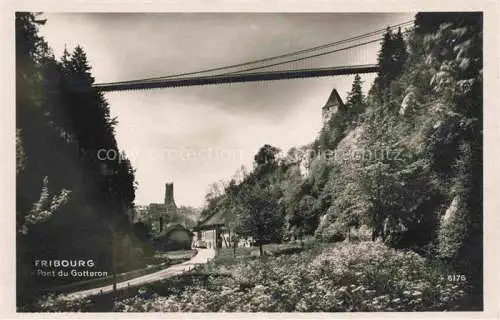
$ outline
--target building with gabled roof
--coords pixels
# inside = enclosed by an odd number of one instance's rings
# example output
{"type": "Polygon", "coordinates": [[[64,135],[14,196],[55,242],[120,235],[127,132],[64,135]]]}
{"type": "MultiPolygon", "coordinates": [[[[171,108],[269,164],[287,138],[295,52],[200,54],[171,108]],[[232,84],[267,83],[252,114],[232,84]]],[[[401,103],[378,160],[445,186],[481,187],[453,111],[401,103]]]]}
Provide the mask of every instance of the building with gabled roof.
{"type": "Polygon", "coordinates": [[[334,88],[331,93],[325,105],[322,109],[322,118],[324,123],[328,122],[332,115],[338,112],[340,109],[345,108],[345,106],[340,96],[335,88],[334,88]]]}
{"type": "Polygon", "coordinates": [[[159,251],[186,250],[191,249],[191,245],[193,240],[194,233],[181,224],[177,223],[171,223],[166,225],[164,229],[158,234],[153,237],[153,241],[155,249],[159,251]]]}
{"type": "Polygon", "coordinates": [[[207,217],[199,221],[198,223],[193,229],[196,233],[196,240],[201,240],[205,242],[209,248],[214,248],[231,247],[230,238],[231,235],[229,229],[226,224],[223,214],[224,212],[221,210],[217,210],[211,214],[207,217]]]}

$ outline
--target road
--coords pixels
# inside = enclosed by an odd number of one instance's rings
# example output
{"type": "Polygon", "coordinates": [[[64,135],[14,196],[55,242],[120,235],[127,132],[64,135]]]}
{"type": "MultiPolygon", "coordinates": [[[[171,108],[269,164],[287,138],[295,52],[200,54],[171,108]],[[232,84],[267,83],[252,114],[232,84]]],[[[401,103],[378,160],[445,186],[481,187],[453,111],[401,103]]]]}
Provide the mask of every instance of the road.
{"type": "MultiPolygon", "coordinates": [[[[186,271],[193,269],[196,265],[203,264],[214,258],[215,254],[215,249],[197,249],[198,253],[191,259],[182,263],[174,265],[162,270],[149,274],[117,283],[117,289],[159,281],[173,276],[181,274],[186,271]]],[[[113,292],[113,285],[106,285],[106,286],[74,292],[67,295],[67,298],[72,299],[77,299],[99,294],[113,292]]]]}

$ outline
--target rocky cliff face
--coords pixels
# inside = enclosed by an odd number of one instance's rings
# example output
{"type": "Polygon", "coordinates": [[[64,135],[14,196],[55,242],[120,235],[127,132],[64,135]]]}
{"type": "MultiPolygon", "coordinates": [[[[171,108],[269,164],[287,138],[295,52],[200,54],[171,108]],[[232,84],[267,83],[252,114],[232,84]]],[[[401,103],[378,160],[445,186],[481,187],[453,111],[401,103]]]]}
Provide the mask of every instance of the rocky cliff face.
{"type": "Polygon", "coordinates": [[[357,106],[349,98],[341,109],[333,107],[337,97],[334,91],[323,109],[325,121],[315,145],[319,149],[330,152],[330,160],[313,160],[308,180],[321,217],[317,233],[340,233],[363,224],[380,229],[374,231],[374,236],[380,236],[396,246],[421,246],[431,244],[439,251],[446,251],[448,257],[460,255],[469,241],[480,241],[482,213],[481,200],[482,98],[481,21],[476,15],[468,20],[458,16],[448,22],[435,25],[431,30],[417,28],[405,38],[408,56],[399,74],[387,83],[385,88],[376,80],[369,94],[357,106]]]}

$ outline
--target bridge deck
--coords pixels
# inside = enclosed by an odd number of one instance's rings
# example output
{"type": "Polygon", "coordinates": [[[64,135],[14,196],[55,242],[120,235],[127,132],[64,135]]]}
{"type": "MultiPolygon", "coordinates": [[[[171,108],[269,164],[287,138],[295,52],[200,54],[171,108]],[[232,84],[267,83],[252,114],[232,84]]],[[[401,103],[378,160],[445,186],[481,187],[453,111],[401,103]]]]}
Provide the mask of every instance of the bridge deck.
{"type": "Polygon", "coordinates": [[[219,75],[177,78],[153,79],[137,80],[117,82],[94,84],[93,87],[101,91],[116,91],[161,88],[167,88],[216,84],[263,81],[318,77],[343,75],[367,73],[373,73],[378,71],[378,66],[374,64],[362,65],[341,67],[306,69],[301,69],[282,71],[231,73],[219,75]]]}

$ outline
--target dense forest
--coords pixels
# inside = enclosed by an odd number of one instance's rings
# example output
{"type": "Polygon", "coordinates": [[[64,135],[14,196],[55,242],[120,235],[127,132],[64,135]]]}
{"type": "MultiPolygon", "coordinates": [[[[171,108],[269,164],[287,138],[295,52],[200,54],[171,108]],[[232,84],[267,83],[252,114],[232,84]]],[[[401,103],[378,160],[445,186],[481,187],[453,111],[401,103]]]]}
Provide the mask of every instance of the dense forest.
{"type": "Polygon", "coordinates": [[[109,107],[101,93],[91,89],[93,80],[90,67],[83,48],[78,46],[71,52],[65,50],[63,56],[57,60],[45,40],[38,35],[38,27],[45,23],[40,14],[16,13],[16,165],[17,185],[16,213],[17,243],[17,297],[20,304],[40,290],[77,279],[47,279],[35,276],[34,260],[52,260],[61,259],[94,260],[97,269],[107,272],[129,270],[143,265],[144,248],[142,243],[138,240],[126,213],[134,206],[135,188],[134,169],[123,154],[122,160],[99,160],[96,154],[99,149],[119,151],[114,131],[117,121],[110,117],[109,107]]]}
{"type": "Polygon", "coordinates": [[[394,248],[409,249],[452,266],[456,272],[465,275],[478,294],[482,289],[482,15],[478,13],[418,13],[411,31],[387,29],[378,56],[379,72],[368,94],[362,92],[362,78],[356,75],[344,106],[338,109],[325,124],[315,141],[309,145],[292,149],[285,153],[271,145],[264,145],[255,156],[254,167],[250,170],[241,170],[229,181],[222,183],[222,192],[209,192],[203,216],[222,212],[233,233],[240,236],[251,236],[262,249],[263,244],[307,237],[333,242],[365,236],[372,241],[379,240],[394,248]],[[305,174],[302,167],[309,168],[305,174]]]}

